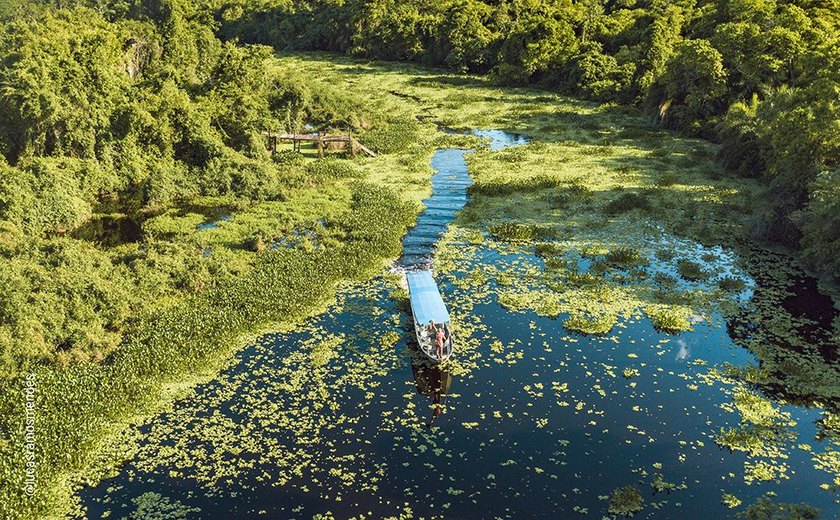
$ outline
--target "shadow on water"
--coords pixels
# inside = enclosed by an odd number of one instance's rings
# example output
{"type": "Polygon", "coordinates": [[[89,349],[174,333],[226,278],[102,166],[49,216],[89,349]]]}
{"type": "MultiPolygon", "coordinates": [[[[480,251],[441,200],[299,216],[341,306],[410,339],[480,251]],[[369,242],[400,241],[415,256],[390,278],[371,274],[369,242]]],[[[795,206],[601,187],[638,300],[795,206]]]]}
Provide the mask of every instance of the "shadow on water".
{"type": "Polygon", "coordinates": [[[840,408],[840,346],[836,343],[834,325],[838,312],[831,297],[820,292],[817,280],[800,273],[787,258],[771,253],[755,253],[759,258],[755,265],[747,261],[751,276],[757,281],[751,303],[727,321],[727,333],[737,344],[754,353],[760,367],[766,374],[759,383],[765,393],[779,399],[808,406],[815,401],[823,402],[836,413],[840,408]],[[788,273],[780,277],[779,272],[788,273]]]}

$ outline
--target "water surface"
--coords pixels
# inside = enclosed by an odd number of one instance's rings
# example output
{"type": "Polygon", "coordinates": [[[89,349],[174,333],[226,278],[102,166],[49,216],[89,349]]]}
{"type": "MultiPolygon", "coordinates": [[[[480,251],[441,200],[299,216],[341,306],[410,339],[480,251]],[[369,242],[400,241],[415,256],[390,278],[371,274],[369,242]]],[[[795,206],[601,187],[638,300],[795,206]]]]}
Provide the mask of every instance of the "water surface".
{"type": "MultiPolygon", "coordinates": [[[[676,335],[658,331],[640,314],[622,320],[609,335],[596,336],[571,333],[562,326],[564,316],[546,317],[529,310],[512,310],[499,302],[501,272],[525,277],[546,267],[530,249],[450,236],[448,246],[454,253],[453,263],[437,275],[453,317],[457,342],[454,361],[442,371],[426,364],[411,346],[411,328],[404,304],[392,296],[396,285],[384,278],[344,287],[333,307],[291,333],[265,335],[241,352],[233,366],[139,429],[141,441],[137,455],[116,476],[80,493],[90,517],[161,514],[165,517],[226,518],[310,518],[331,513],[335,517],[556,518],[584,514],[597,518],[606,515],[610,494],[617,488],[635,484],[646,500],[640,518],[719,518],[731,514],[720,498],[729,492],[747,504],[772,491],[779,501],[812,503],[830,519],[838,511],[834,493],[820,488],[835,476],[815,467],[813,456],[835,447],[816,430],[820,409],[774,404],[791,419],[774,442],[777,453],[757,458],[719,448],[714,439],[723,429],[737,427],[742,420],[731,404],[740,386],[714,369],[754,365],[756,359],[729,336],[727,319],[718,314],[696,324],[693,331],[676,335]],[[777,481],[746,483],[745,469],[759,462],[775,465],[777,481]]],[[[448,224],[466,201],[466,150],[439,150],[434,157],[433,193],[421,218],[405,239],[404,266],[425,265],[448,224]]],[[[748,283],[736,300],[751,298],[757,282],[739,269],[732,254],[720,248],[710,251],[695,243],[696,256],[715,252],[726,275],[741,276],[748,283]]],[[[475,132],[492,139],[494,149],[525,142],[521,135],[475,132]]],[[[650,269],[669,272],[670,264],[651,261],[650,269]]],[[[583,271],[592,264],[576,256],[583,271]]]]}

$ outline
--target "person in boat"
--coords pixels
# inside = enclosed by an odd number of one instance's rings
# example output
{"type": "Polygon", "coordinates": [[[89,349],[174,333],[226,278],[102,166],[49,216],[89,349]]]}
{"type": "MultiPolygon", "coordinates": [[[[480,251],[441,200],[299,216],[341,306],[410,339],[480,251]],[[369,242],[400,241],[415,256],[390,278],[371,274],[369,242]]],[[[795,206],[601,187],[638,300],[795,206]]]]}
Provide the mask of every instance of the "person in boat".
{"type": "Polygon", "coordinates": [[[436,332],[437,328],[435,325],[435,320],[429,320],[429,324],[426,327],[426,335],[429,339],[434,340],[435,338],[435,330],[436,332]]]}
{"type": "Polygon", "coordinates": [[[435,338],[435,342],[437,349],[437,355],[438,359],[442,360],[444,356],[444,346],[446,339],[445,331],[442,325],[437,327],[435,338]]]}

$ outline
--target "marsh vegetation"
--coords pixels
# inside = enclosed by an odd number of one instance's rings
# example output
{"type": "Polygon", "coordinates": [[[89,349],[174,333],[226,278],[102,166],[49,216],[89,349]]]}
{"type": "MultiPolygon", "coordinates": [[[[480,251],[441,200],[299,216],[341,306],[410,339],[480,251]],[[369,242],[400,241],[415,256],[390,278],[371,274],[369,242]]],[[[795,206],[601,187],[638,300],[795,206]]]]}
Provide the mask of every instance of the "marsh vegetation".
{"type": "MultiPolygon", "coordinates": [[[[0,144],[0,515],[6,518],[38,518],[50,515],[163,517],[275,516],[355,517],[473,516],[477,508],[493,516],[568,514],[664,516],[780,514],[833,517],[840,488],[840,322],[832,299],[836,211],[831,114],[821,88],[830,83],[832,17],[819,7],[754,5],[707,42],[708,22],[735,15],[730,7],[664,5],[617,9],[578,4],[565,15],[540,19],[541,1],[510,11],[511,28],[493,21],[503,8],[470,0],[456,9],[485,13],[467,25],[481,38],[465,40],[444,31],[437,2],[428,3],[430,34],[413,34],[413,3],[348,38],[346,23],[327,24],[336,34],[290,44],[465,68],[488,76],[402,64],[379,64],[334,55],[282,53],[221,40],[237,33],[277,45],[285,32],[311,24],[323,7],[290,2],[263,8],[173,3],[64,8],[21,6],[2,37],[0,144]],[[382,267],[405,253],[423,200],[445,216],[432,240],[435,272],[451,306],[460,346],[436,381],[452,385],[431,397],[411,345],[402,287],[382,267]],[[372,158],[286,147],[270,155],[262,130],[350,131],[379,155],[372,158]],[[35,372],[38,382],[38,494],[24,495],[21,377],[35,372]],[[758,23],[800,43],[783,67],[749,62],[734,44],[758,23]],[[433,206],[431,174],[451,167],[470,179],[449,208],[433,206]],[[586,19],[588,37],[555,54],[553,39],[586,19]],[[395,22],[414,46],[404,50],[376,29],[395,22]],[[296,22],[269,33],[250,30],[281,14],[296,22]],[[783,233],[789,249],[768,245],[769,231],[783,233]],[[745,105],[739,97],[767,86],[766,96],[745,105]],[[536,35],[535,45],[517,48],[515,35],[536,35]],[[735,71],[724,89],[717,62],[735,71]],[[690,81],[690,62],[712,76],[690,81]],[[666,109],[654,123],[644,101],[666,109]],[[804,11],[815,21],[796,29],[804,11]]],[[[327,9],[326,17],[356,9],[350,2],[327,9]]]]}
{"type": "MultiPolygon", "coordinates": [[[[409,344],[411,331],[398,282],[387,276],[341,289],[336,305],[295,332],[265,335],[250,346],[223,375],[154,420],[137,437],[130,464],[97,488],[82,491],[82,502],[92,513],[133,511],[130,499],[148,488],[210,514],[235,508],[249,514],[265,513],[349,516],[369,511],[375,516],[467,515],[477,506],[501,516],[526,505],[536,515],[558,512],[640,516],[747,513],[769,510],[829,513],[835,509],[837,479],[834,391],[838,374],[831,360],[803,347],[808,340],[791,324],[815,318],[772,304],[795,291],[796,269],[780,256],[760,251],[742,241],[753,208],[743,205],[763,189],[759,184],[716,175],[714,163],[699,161],[688,167],[678,154],[655,153],[655,146],[631,141],[605,155],[592,155],[583,132],[574,141],[519,124],[515,108],[532,91],[505,89],[448,107],[440,88],[417,86],[412,75],[429,72],[403,67],[366,66],[330,57],[290,57],[280,60],[367,93],[382,85],[421,106],[434,106],[435,119],[449,128],[506,127],[530,138],[498,150],[448,134],[436,143],[476,148],[466,159],[473,181],[469,201],[435,251],[434,263],[458,328],[459,350],[446,368],[454,378],[440,414],[428,425],[440,405],[412,387],[418,361],[409,344]],[[609,203],[644,186],[645,203],[622,204],[619,212],[609,203]],[[821,368],[816,372],[770,369],[781,360],[821,368]],[[670,173],[681,181],[648,185],[644,178],[670,173]],[[624,155],[635,164],[633,175],[615,166],[624,155]],[[168,439],[179,439],[177,447],[161,449],[168,439]],[[211,493],[212,500],[198,499],[196,493],[211,493]],[[241,418],[273,418],[253,423],[241,418]],[[211,410],[231,410],[217,417],[211,410]]],[[[637,116],[580,104],[597,133],[601,125],[621,127],[637,116]]],[[[676,151],[710,146],[662,132],[656,146],[676,151]]],[[[568,110],[568,99],[542,96],[542,110],[568,110]]],[[[830,342],[832,320],[806,328],[830,342]]],[[[380,182],[396,185],[399,181],[383,175],[380,182]]]]}

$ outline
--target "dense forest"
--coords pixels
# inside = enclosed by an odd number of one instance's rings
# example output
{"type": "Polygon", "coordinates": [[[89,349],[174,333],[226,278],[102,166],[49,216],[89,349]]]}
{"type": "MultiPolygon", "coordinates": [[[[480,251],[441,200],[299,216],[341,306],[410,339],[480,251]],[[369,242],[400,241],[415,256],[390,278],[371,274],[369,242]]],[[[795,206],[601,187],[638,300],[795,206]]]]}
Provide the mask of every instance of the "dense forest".
{"type": "Polygon", "coordinates": [[[315,49],[336,51],[383,60],[406,60],[473,72],[489,73],[505,84],[530,84],[600,101],[640,105],[660,124],[675,130],[722,143],[720,159],[735,175],[764,178],[773,188],[774,210],[756,220],[756,236],[802,249],[810,267],[829,275],[840,273],[840,235],[838,177],[840,146],[840,4],[835,0],[794,1],[756,0],[584,0],[481,1],[477,0],[353,1],[269,1],[259,9],[250,2],[212,2],[213,13],[224,37],[268,44],[280,49],[315,49]]]}

